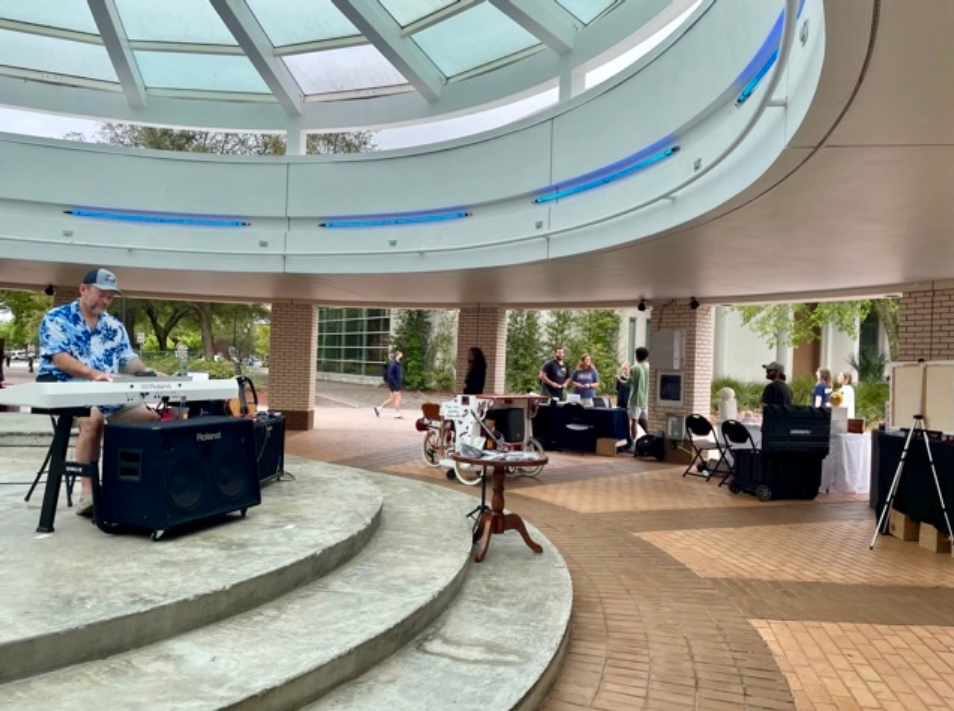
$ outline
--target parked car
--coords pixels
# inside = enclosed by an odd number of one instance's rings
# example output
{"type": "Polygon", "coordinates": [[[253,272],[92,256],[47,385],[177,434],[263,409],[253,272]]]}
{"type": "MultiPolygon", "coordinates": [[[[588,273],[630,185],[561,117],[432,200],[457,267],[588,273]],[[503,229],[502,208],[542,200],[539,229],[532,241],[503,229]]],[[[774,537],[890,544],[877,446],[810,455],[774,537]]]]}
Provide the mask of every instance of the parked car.
{"type": "Polygon", "coordinates": [[[253,367],[262,367],[263,363],[262,359],[257,356],[251,355],[253,356],[248,356],[247,361],[248,366],[253,367]]]}

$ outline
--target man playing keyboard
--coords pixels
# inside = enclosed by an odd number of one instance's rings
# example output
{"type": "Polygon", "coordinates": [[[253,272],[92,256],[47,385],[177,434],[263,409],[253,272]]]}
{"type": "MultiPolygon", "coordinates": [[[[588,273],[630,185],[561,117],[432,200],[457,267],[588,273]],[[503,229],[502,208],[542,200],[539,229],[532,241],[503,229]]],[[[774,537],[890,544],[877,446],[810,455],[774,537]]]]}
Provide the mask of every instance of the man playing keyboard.
{"type": "MultiPolygon", "coordinates": [[[[79,287],[79,298],[72,303],[54,308],[45,315],[39,329],[40,355],[37,381],[62,382],[75,380],[108,381],[121,372],[132,374],[149,370],[145,364],[132,349],[124,324],[107,312],[116,294],[121,294],[116,277],[111,271],[101,268],[87,273],[79,287]]],[[[91,409],[90,416],[78,419],[79,432],[75,448],[75,462],[90,463],[98,460],[105,421],[146,422],[158,420],[158,415],[141,404],[130,405],[100,406],[91,409]]],[[[81,478],[81,495],[76,507],[76,514],[86,516],[92,515],[91,481],[87,478],[81,478]]]]}

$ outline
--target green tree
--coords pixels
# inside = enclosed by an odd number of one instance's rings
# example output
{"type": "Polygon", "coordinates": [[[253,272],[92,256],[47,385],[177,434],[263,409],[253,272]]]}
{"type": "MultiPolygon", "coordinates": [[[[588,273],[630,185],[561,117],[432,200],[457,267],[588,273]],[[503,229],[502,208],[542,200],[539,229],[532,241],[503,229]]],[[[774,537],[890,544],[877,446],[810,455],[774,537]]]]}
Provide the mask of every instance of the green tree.
{"type": "Polygon", "coordinates": [[[566,352],[566,361],[574,366],[579,356],[583,351],[577,335],[576,317],[574,311],[564,310],[550,311],[550,317],[545,326],[545,345],[548,355],[552,354],[556,348],[563,347],[566,352]]]}
{"type": "Polygon", "coordinates": [[[456,365],[455,336],[457,329],[457,311],[436,311],[433,315],[436,323],[431,348],[433,355],[433,365],[427,379],[433,388],[440,391],[454,391],[456,383],[456,365]]]}
{"type": "MultiPolygon", "coordinates": [[[[92,142],[135,148],[214,154],[239,155],[284,155],[286,151],[285,137],[280,134],[237,133],[171,129],[110,122],[99,123],[97,131],[92,138],[92,142]]],[[[375,133],[361,131],[329,134],[308,134],[306,138],[306,154],[311,155],[367,152],[376,150],[375,133]]],[[[71,140],[86,141],[91,139],[84,134],[73,132],[65,137],[71,140]]]]}
{"type": "Polygon", "coordinates": [[[747,306],[737,307],[744,324],[763,339],[771,347],[781,344],[794,346],[819,340],[823,327],[833,324],[838,330],[854,338],[858,337],[860,323],[866,318],[871,309],[871,301],[864,301],[824,302],[814,304],[777,304],[761,306],[747,306]]]}
{"type": "Polygon", "coordinates": [[[605,391],[613,390],[614,385],[613,377],[617,367],[617,355],[621,316],[620,312],[612,309],[594,309],[577,312],[575,319],[583,352],[589,353],[600,376],[601,389],[605,391]]]}
{"type": "Polygon", "coordinates": [[[404,385],[406,389],[423,390],[428,387],[428,374],[431,368],[432,349],[431,344],[431,312],[424,310],[401,310],[397,316],[397,324],[392,341],[392,348],[403,351],[404,385]]]}
{"type": "Polygon", "coordinates": [[[515,310],[508,312],[506,360],[506,386],[508,391],[513,393],[540,392],[539,371],[545,358],[543,343],[541,339],[540,314],[536,311],[515,310]]]}
{"type": "Polygon", "coordinates": [[[38,292],[11,290],[0,290],[0,310],[8,311],[12,315],[12,319],[4,328],[7,350],[23,348],[29,344],[37,345],[39,325],[44,315],[52,307],[52,297],[38,292]]]}

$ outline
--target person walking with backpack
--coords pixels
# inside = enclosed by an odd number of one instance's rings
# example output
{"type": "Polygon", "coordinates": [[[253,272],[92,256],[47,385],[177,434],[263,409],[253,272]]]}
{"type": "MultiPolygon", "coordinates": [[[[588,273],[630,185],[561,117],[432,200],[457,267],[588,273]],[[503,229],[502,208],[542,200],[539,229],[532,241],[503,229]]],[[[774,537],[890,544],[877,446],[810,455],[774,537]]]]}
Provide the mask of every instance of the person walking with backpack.
{"type": "Polygon", "coordinates": [[[374,408],[375,415],[379,417],[383,408],[391,404],[396,412],[395,419],[403,419],[401,412],[401,390],[403,383],[403,365],[401,362],[403,355],[402,351],[396,350],[393,355],[393,359],[388,362],[384,377],[389,389],[389,396],[382,405],[374,408]]]}

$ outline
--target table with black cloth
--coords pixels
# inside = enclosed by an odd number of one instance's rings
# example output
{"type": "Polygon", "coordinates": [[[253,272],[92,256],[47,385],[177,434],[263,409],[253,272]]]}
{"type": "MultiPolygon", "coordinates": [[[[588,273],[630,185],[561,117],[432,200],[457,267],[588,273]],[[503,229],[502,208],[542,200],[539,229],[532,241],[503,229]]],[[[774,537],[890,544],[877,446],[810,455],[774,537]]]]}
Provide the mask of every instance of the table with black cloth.
{"type": "MultiPolygon", "coordinates": [[[[610,438],[616,440],[629,440],[629,420],[627,411],[622,408],[584,408],[584,423],[594,427],[596,438],[610,438]]],[[[548,450],[558,450],[563,432],[569,419],[563,405],[550,404],[540,407],[533,421],[534,437],[548,450]]]]}
{"type": "MultiPolygon", "coordinates": [[[[918,521],[930,524],[939,531],[946,532],[947,528],[922,438],[918,434],[912,441],[892,507],[918,521]]],[[[907,433],[876,430],[872,434],[871,473],[871,502],[878,517],[885,503],[901,457],[907,433]]],[[[931,453],[941,488],[948,510],[954,505],[954,443],[930,440],[931,453]]]]}

